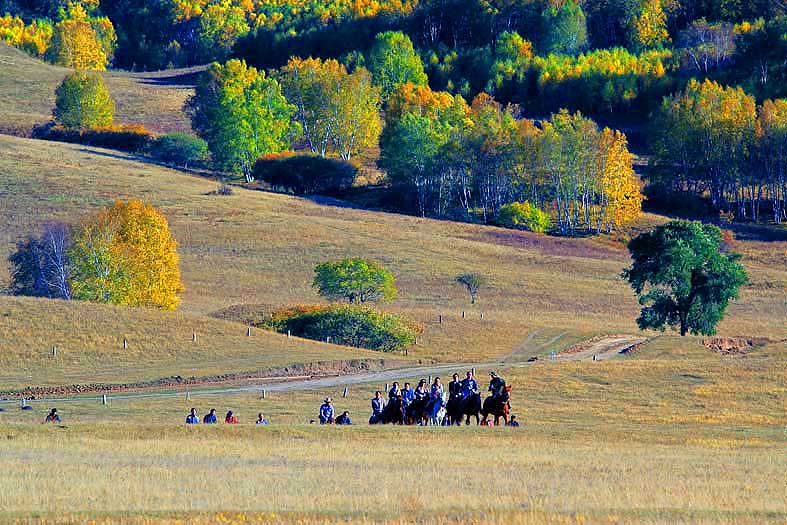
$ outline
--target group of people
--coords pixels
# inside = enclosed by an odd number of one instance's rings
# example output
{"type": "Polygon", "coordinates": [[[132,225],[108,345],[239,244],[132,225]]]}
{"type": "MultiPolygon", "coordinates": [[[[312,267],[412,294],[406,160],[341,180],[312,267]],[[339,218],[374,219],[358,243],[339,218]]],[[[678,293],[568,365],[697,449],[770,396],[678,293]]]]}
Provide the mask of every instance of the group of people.
{"type": "Polygon", "coordinates": [[[320,424],[352,425],[349,411],[345,410],[336,418],[337,411],[335,408],[331,397],[326,397],[319,410],[318,417],[320,424]]]}
{"type": "MultiPolygon", "coordinates": [[[[201,421],[204,424],[218,424],[218,419],[215,408],[211,408],[204,416],[201,421]]],[[[196,408],[191,408],[190,412],[185,421],[189,425],[200,424],[200,419],[196,408]]],[[[237,417],[233,411],[229,410],[226,414],[224,420],[225,424],[236,424],[239,422],[237,417]]],[[[261,425],[266,425],[270,423],[264,416],[263,412],[259,412],[256,424],[261,425]]]]}
{"type": "MultiPolygon", "coordinates": [[[[480,389],[472,371],[467,371],[464,379],[460,380],[458,374],[454,372],[451,383],[449,382],[447,395],[439,377],[435,377],[431,385],[427,385],[426,379],[421,379],[415,389],[411,388],[411,383],[405,382],[404,387],[400,389],[398,382],[394,382],[388,393],[388,401],[386,402],[381,391],[377,391],[371,402],[372,413],[369,420],[370,424],[390,422],[390,417],[386,417],[386,407],[397,406],[397,411],[401,410],[403,419],[409,414],[412,420],[419,424],[430,419],[433,423],[446,424],[453,423],[445,418],[437,418],[440,411],[451,404],[458,406],[465,401],[475,397],[480,401],[480,389]],[[423,417],[413,417],[414,413],[423,414],[423,417]],[[421,411],[413,410],[417,406],[421,411]]],[[[490,371],[489,395],[488,401],[508,403],[508,397],[504,399],[506,382],[494,371],[490,371]]],[[[520,426],[513,415],[508,426],[520,426]]],[[[482,424],[491,426],[492,422],[485,417],[482,424]]]]}

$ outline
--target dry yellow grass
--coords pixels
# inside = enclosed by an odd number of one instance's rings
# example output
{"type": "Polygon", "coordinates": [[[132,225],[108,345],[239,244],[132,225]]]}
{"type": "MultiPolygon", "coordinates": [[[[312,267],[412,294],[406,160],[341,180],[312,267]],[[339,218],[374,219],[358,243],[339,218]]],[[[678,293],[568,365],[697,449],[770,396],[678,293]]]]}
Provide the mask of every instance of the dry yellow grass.
{"type": "MultiPolygon", "coordinates": [[[[242,189],[229,198],[208,195],[216,183],[137,161],[115,152],[74,145],[0,137],[0,220],[5,226],[0,233],[0,258],[5,258],[18,240],[47,220],[76,221],[84,213],[119,198],[141,198],[163,209],[179,242],[185,288],[181,312],[202,317],[229,305],[243,303],[292,304],[318,300],[310,286],[315,263],[353,255],[379,260],[396,272],[401,297],[386,309],[407,313],[425,324],[426,332],[411,356],[450,361],[483,361],[508,354],[535,329],[567,334],[556,345],[599,333],[636,332],[637,301],[619,275],[628,258],[621,244],[604,239],[560,239],[494,228],[320,205],[305,199],[242,189]],[[462,271],[478,271],[487,277],[490,284],[481,290],[479,304],[471,308],[465,291],[452,281],[462,271]],[[442,312],[444,323],[436,322],[442,312]]],[[[787,242],[740,242],[752,279],[719,328],[722,334],[767,336],[777,340],[787,338],[787,303],[784,299],[787,271],[783,262],[787,242]]],[[[19,336],[16,349],[55,345],[42,340],[40,330],[29,339],[19,336]]],[[[23,335],[30,320],[14,316],[2,320],[11,330],[23,335]]],[[[216,341],[216,360],[231,345],[216,341]]],[[[1,268],[0,283],[7,280],[7,271],[1,268]]]]}
{"type": "MultiPolygon", "coordinates": [[[[115,119],[118,123],[143,124],[153,132],[182,131],[190,130],[190,123],[182,111],[183,103],[193,91],[194,74],[201,68],[192,68],[151,73],[129,73],[112,71],[103,73],[111,93],[117,104],[115,119]]],[[[61,81],[71,70],[47,64],[0,42],[0,132],[28,136],[34,126],[48,122],[51,118],[55,100],[55,90],[61,81]]]]}

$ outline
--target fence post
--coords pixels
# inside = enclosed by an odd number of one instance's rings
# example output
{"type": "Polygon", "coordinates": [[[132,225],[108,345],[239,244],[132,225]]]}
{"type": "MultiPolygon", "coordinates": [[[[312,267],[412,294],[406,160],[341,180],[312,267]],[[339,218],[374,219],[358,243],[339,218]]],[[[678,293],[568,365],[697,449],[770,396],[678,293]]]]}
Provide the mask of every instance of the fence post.
{"type": "Polygon", "coordinates": [[[185,397],[188,402],[190,399],[190,393],[191,392],[187,391],[185,397]]]}
{"type": "Polygon", "coordinates": [[[192,342],[195,343],[196,343],[198,339],[197,334],[196,332],[193,332],[192,337],[192,342]]]}
{"type": "Polygon", "coordinates": [[[326,343],[329,344],[330,344],[330,336],[326,336],[326,343]]]}
{"type": "Polygon", "coordinates": [[[288,329],[287,332],[287,337],[290,338],[291,336],[291,330],[288,329]]]}
{"type": "Polygon", "coordinates": [[[57,356],[57,348],[58,347],[54,346],[52,348],[52,356],[55,357],[57,356]]]}
{"type": "Polygon", "coordinates": [[[384,393],[386,393],[387,394],[389,390],[389,384],[387,383],[385,383],[384,393]]]}
{"type": "Polygon", "coordinates": [[[106,394],[102,394],[102,405],[107,405],[107,396],[106,394]]]}
{"type": "Polygon", "coordinates": [[[471,370],[473,377],[475,377],[476,371],[475,367],[474,366],[471,370]]]}
{"type": "Polygon", "coordinates": [[[428,382],[430,386],[432,383],[432,377],[430,374],[428,377],[428,382]]]}
{"type": "Polygon", "coordinates": [[[267,390],[263,389],[261,391],[261,397],[262,399],[266,399],[266,391],[267,390]]]}
{"type": "Polygon", "coordinates": [[[463,310],[461,314],[461,316],[464,320],[465,316],[465,311],[463,310]]]}
{"type": "Polygon", "coordinates": [[[443,315],[441,314],[439,314],[439,324],[442,324],[443,322],[443,315]]]}
{"type": "Polygon", "coordinates": [[[480,314],[480,319],[482,320],[484,319],[484,315],[482,311],[480,314]]]}
{"type": "Polygon", "coordinates": [[[27,406],[27,400],[24,398],[22,398],[20,408],[23,408],[27,406]]]}
{"type": "Polygon", "coordinates": [[[405,356],[408,356],[408,348],[405,348],[404,351],[405,356]]]}
{"type": "Polygon", "coordinates": [[[251,337],[252,333],[252,330],[250,325],[248,328],[247,326],[247,337],[251,337]]]}
{"type": "Polygon", "coordinates": [[[128,346],[128,342],[126,338],[123,338],[123,350],[127,350],[128,346]]]}
{"type": "Polygon", "coordinates": [[[345,386],[343,392],[343,396],[341,397],[346,398],[348,395],[348,387],[345,386]]]}

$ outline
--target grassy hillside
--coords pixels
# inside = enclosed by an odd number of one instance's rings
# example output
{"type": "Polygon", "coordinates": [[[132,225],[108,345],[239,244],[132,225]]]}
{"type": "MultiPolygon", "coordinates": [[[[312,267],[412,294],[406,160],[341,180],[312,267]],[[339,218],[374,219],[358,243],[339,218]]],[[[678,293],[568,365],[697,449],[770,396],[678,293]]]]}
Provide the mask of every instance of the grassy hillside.
{"type": "MultiPolygon", "coordinates": [[[[150,73],[129,73],[114,71],[104,73],[109,89],[117,105],[116,122],[140,124],[155,132],[178,131],[190,130],[190,124],[182,111],[183,103],[193,90],[194,76],[202,68],[191,68],[150,73]]],[[[27,136],[34,126],[50,121],[55,99],[55,89],[70,70],[45,63],[0,42],[0,132],[27,136]]]]}
{"type": "MultiPolygon", "coordinates": [[[[618,274],[627,263],[627,253],[618,239],[563,239],[490,227],[437,221],[323,205],[308,200],[244,189],[229,197],[209,195],[216,183],[134,160],[112,151],[0,136],[0,221],[5,224],[0,241],[0,257],[5,258],[18,240],[47,220],[75,221],[87,211],[121,198],[139,197],[164,209],[180,245],[185,290],[181,312],[202,317],[233,304],[286,304],[318,301],[310,286],[316,262],[353,255],[379,260],[396,272],[401,296],[386,308],[407,313],[425,324],[426,332],[411,356],[452,360],[479,360],[509,354],[535,329],[565,333],[559,342],[599,333],[636,332],[637,301],[618,274]],[[479,303],[471,308],[465,290],[452,282],[455,274],[472,270],[484,274],[490,283],[481,290],[479,303]]],[[[787,244],[779,235],[768,241],[742,240],[736,244],[753,279],[720,327],[722,335],[758,335],[782,340],[787,336],[785,290],[787,275],[784,260],[787,244]]],[[[5,266],[0,271],[0,284],[8,279],[5,266]]]]}

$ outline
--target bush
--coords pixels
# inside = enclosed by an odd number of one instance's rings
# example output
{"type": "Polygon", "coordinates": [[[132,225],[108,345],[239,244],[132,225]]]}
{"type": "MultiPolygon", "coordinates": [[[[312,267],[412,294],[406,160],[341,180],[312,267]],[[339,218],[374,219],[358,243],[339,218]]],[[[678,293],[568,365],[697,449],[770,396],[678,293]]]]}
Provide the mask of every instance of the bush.
{"type": "Polygon", "coordinates": [[[269,155],[262,157],[257,161],[254,170],[254,177],[265,181],[275,188],[281,189],[299,195],[336,193],[351,188],[358,174],[357,168],[345,161],[308,154],[269,155]]]}
{"type": "Polygon", "coordinates": [[[196,165],[200,164],[206,160],[208,155],[208,147],[207,142],[200,138],[186,133],[174,132],[153,139],[149,145],[148,152],[151,156],[163,162],[187,168],[191,165],[196,165]]]}
{"type": "Polygon", "coordinates": [[[368,307],[352,305],[300,305],[273,312],[269,326],[281,332],[290,331],[293,335],[323,341],[330,336],[330,341],[336,344],[387,352],[401,350],[413,344],[416,338],[423,330],[419,325],[402,316],[380,312],[368,307]]]}
{"type": "Polygon", "coordinates": [[[544,233],[550,228],[551,224],[550,216],[545,212],[527,202],[522,203],[515,202],[501,206],[497,217],[499,224],[511,228],[524,229],[538,233],[544,233]]]}
{"type": "Polygon", "coordinates": [[[95,146],[132,152],[138,152],[146,148],[149,143],[153,140],[153,136],[141,125],[110,126],[101,128],[77,130],[49,124],[45,126],[35,128],[33,132],[34,138],[95,146]]]}

